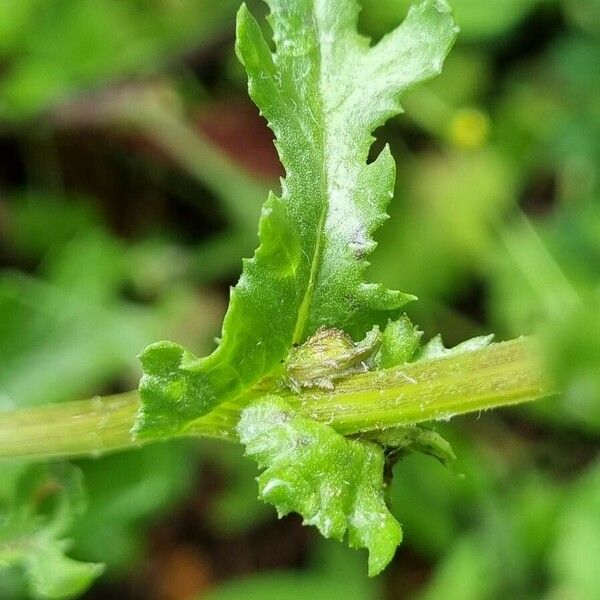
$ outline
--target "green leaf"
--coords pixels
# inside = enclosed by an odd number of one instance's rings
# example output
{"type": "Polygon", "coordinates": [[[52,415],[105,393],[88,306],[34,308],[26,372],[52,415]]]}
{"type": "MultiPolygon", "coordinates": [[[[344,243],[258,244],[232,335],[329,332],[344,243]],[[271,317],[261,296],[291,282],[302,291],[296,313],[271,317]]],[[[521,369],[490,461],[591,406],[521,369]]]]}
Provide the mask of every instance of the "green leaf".
{"type": "Polygon", "coordinates": [[[423,334],[410,320],[406,315],[404,315],[395,321],[390,321],[383,332],[381,346],[377,361],[379,367],[384,368],[390,368],[411,361],[418,349],[420,340],[423,334]]]}
{"type": "Polygon", "coordinates": [[[243,4],[238,14],[236,50],[249,75],[249,92],[275,133],[277,149],[285,169],[281,198],[271,194],[262,211],[259,230],[261,244],[252,260],[245,260],[242,276],[232,293],[219,347],[208,358],[198,359],[176,344],[162,341],[144,350],[141,359],[145,374],[139,386],[143,404],[134,430],[139,436],[172,434],[225,400],[231,400],[275,369],[286,356],[292,344],[300,344],[322,327],[339,329],[358,340],[375,324],[385,323],[390,311],[397,312],[412,296],[364,281],[368,255],[376,247],[371,234],[387,219],[385,208],[393,194],[395,167],[388,146],[373,163],[367,163],[373,130],[402,110],[399,100],[403,92],[438,73],[457,33],[448,5],[443,0],[427,0],[411,10],[403,23],[374,46],[357,32],[358,3],[354,0],[300,0],[294,1],[268,0],[276,50],[272,52],[259,26],[243,4]]]}
{"type": "Polygon", "coordinates": [[[598,569],[596,557],[600,551],[600,489],[600,461],[596,460],[570,490],[558,517],[558,535],[554,546],[550,551],[548,558],[550,570],[555,589],[567,589],[573,598],[594,598],[598,592],[598,569]]]}
{"type": "Polygon", "coordinates": [[[11,66],[0,81],[0,116],[3,120],[16,121],[32,118],[62,101],[74,99],[78,93],[143,73],[164,63],[166,56],[176,57],[190,48],[204,48],[218,35],[234,13],[237,0],[177,0],[176,6],[153,1],[127,2],[120,0],[107,0],[99,4],[94,0],[81,0],[77,2],[47,2],[36,0],[1,0],[0,5],[0,59],[11,66]]]}
{"type": "Polygon", "coordinates": [[[394,462],[404,455],[410,453],[422,453],[433,457],[440,461],[444,466],[448,466],[454,461],[456,457],[449,442],[436,432],[417,425],[410,425],[402,427],[387,429],[374,435],[373,439],[384,446],[388,453],[388,461],[394,462]],[[389,461],[391,456],[393,460],[389,461]]]}
{"type": "Polygon", "coordinates": [[[400,525],[390,513],[385,503],[383,485],[384,456],[381,447],[375,444],[345,438],[325,424],[298,416],[285,402],[274,396],[269,396],[243,410],[238,427],[238,434],[247,451],[264,471],[258,478],[260,499],[275,506],[280,516],[296,511],[303,516],[305,525],[315,525],[323,536],[341,541],[347,531],[349,546],[359,548],[367,548],[369,552],[369,576],[377,575],[389,562],[402,538],[400,525]]]}
{"type": "Polygon", "coordinates": [[[474,351],[488,346],[492,343],[494,336],[493,334],[475,337],[465,341],[449,349],[445,347],[441,335],[438,334],[426,343],[418,352],[416,358],[419,360],[431,360],[451,355],[474,351]]]}
{"type": "Polygon", "coordinates": [[[61,599],[72,598],[86,590],[103,569],[102,565],[75,561],[64,554],[69,544],[64,537],[71,525],[72,519],[81,511],[83,498],[80,473],[74,469],[65,470],[60,468],[51,469],[40,466],[25,469],[16,480],[12,496],[7,500],[3,498],[4,504],[0,520],[0,568],[19,565],[26,574],[32,596],[45,599],[61,599]]]}

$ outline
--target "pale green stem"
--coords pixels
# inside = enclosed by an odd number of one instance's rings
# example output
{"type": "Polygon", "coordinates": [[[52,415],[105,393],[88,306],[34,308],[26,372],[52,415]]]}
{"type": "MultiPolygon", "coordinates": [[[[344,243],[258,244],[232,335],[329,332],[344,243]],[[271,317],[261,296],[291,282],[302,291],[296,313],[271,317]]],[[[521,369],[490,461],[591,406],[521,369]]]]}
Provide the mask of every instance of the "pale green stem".
{"type": "MultiPolygon", "coordinates": [[[[302,414],[327,423],[341,433],[351,434],[434,420],[445,420],[458,415],[511,405],[548,396],[556,391],[546,378],[531,341],[523,338],[474,351],[352,376],[338,383],[332,391],[310,389],[298,394],[287,390],[278,392],[302,414]]],[[[114,396],[7,412],[0,417],[0,458],[42,459],[94,455],[141,445],[131,436],[130,431],[139,403],[137,391],[114,396]]],[[[227,403],[191,424],[184,435],[236,441],[235,428],[241,408],[252,399],[266,393],[257,389],[233,403],[227,403]]]]}
{"type": "Polygon", "coordinates": [[[94,95],[62,106],[53,114],[54,124],[64,127],[103,126],[134,131],[146,139],[221,200],[232,225],[226,234],[220,234],[203,243],[200,254],[192,266],[197,278],[207,280],[226,271],[236,272],[239,268],[240,256],[252,254],[256,246],[257,237],[254,225],[272,182],[250,174],[233,161],[228,155],[185,118],[180,108],[171,104],[177,100],[170,98],[170,93],[160,86],[133,86],[120,91],[113,90],[108,93],[94,95]]]}
{"type": "Polygon", "coordinates": [[[103,126],[132,130],[149,140],[180,167],[191,175],[222,200],[234,226],[245,231],[249,223],[254,223],[267,194],[270,182],[262,181],[246,172],[198,129],[193,127],[185,117],[168,87],[147,85],[131,87],[94,95],[62,106],[53,113],[53,123],[62,127],[103,126]]]}
{"type": "Polygon", "coordinates": [[[120,119],[122,124],[134,126],[164,151],[182,167],[216,194],[225,204],[228,212],[238,227],[246,228],[249,223],[254,223],[267,194],[268,184],[248,174],[236,164],[222,151],[199,131],[193,129],[181,118],[174,116],[167,110],[157,108],[142,110],[138,107],[126,106],[115,118],[116,122],[120,119]]]}

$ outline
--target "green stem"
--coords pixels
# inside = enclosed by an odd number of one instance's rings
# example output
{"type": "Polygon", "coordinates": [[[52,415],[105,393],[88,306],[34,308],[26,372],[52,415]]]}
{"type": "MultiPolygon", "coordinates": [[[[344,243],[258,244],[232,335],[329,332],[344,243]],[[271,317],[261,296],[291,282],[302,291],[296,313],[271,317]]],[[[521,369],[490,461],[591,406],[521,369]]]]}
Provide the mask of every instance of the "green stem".
{"type": "Polygon", "coordinates": [[[145,137],[179,166],[221,199],[234,226],[245,231],[249,223],[254,223],[266,196],[270,182],[261,180],[242,169],[198,129],[193,127],[185,117],[182,109],[168,87],[157,85],[133,85],[127,88],[88,96],[62,106],[53,113],[53,123],[62,127],[89,127],[108,126],[118,129],[132,130],[145,137]]]}
{"type": "MultiPolygon", "coordinates": [[[[333,391],[310,389],[298,394],[288,390],[279,392],[304,415],[327,423],[343,434],[351,434],[434,420],[446,420],[457,415],[517,404],[551,395],[556,391],[546,378],[530,340],[523,338],[500,343],[479,350],[352,376],[338,383],[333,391]]],[[[136,391],[120,395],[8,412],[3,414],[0,423],[0,458],[42,459],[92,455],[139,446],[129,433],[140,401],[136,391]]],[[[235,428],[241,408],[252,399],[264,394],[264,390],[254,390],[234,403],[226,403],[190,425],[184,435],[236,441],[235,428]]]]}
{"type": "Polygon", "coordinates": [[[138,107],[127,106],[117,118],[125,125],[133,126],[151,140],[196,179],[200,181],[223,201],[232,220],[237,227],[246,228],[249,223],[254,223],[267,194],[269,183],[247,173],[212,142],[198,130],[193,129],[180,117],[175,116],[167,109],[155,107],[143,110],[138,107]]]}

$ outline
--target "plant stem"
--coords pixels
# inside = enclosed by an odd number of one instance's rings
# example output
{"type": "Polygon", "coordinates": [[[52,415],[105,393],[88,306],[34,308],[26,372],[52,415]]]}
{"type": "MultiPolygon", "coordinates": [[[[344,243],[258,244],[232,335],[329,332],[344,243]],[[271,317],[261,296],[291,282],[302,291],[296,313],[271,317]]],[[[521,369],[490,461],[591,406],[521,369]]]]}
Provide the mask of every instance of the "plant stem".
{"type": "MultiPolygon", "coordinates": [[[[309,389],[298,394],[287,390],[277,392],[306,416],[328,423],[339,432],[347,435],[434,420],[446,420],[457,415],[517,404],[551,395],[556,391],[545,377],[531,340],[522,338],[473,351],[352,376],[338,383],[334,390],[309,389]]],[[[129,433],[140,401],[136,391],[120,395],[39,407],[4,413],[0,421],[0,458],[43,459],[92,455],[139,446],[129,433]]],[[[236,440],[235,427],[241,409],[248,402],[266,392],[256,389],[233,403],[222,404],[211,413],[192,423],[182,435],[236,440]]]]}
{"type": "Polygon", "coordinates": [[[157,83],[145,85],[137,84],[88,95],[59,107],[53,114],[53,125],[63,127],[107,127],[129,130],[143,136],[179,166],[221,199],[234,227],[246,231],[249,223],[254,224],[272,182],[251,175],[242,169],[223,151],[186,118],[176,96],[168,85],[157,83]]]}

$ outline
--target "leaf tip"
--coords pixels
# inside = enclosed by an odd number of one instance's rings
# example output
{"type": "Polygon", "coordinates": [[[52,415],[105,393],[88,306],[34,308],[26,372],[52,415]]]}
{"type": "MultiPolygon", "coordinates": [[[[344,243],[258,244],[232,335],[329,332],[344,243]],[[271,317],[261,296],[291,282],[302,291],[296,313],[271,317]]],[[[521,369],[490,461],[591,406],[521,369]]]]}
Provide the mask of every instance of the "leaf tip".
{"type": "Polygon", "coordinates": [[[387,530],[382,533],[382,539],[378,540],[377,547],[370,547],[368,550],[369,554],[368,561],[368,575],[370,578],[378,576],[389,564],[394,558],[397,548],[401,544],[403,537],[403,533],[400,523],[392,517],[382,524],[382,529],[387,530]]]}
{"type": "Polygon", "coordinates": [[[143,349],[138,358],[139,358],[144,373],[150,375],[163,375],[175,369],[180,366],[185,351],[183,347],[176,343],[169,341],[160,341],[152,344],[143,349]]]}

